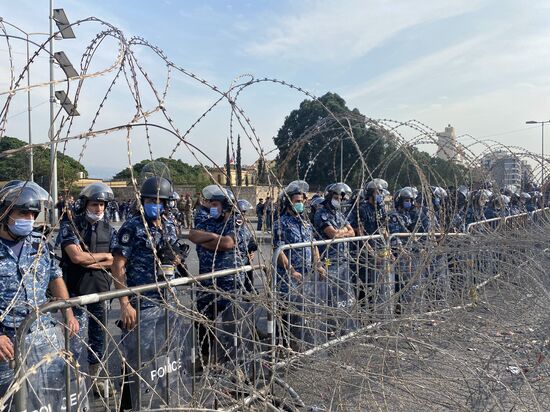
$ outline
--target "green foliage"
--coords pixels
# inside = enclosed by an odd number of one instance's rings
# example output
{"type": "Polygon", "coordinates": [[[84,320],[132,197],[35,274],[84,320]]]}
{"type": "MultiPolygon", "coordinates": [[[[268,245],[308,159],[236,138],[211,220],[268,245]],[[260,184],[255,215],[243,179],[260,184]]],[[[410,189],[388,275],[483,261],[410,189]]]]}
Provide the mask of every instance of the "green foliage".
{"type": "Polygon", "coordinates": [[[398,146],[395,137],[386,130],[376,127],[367,127],[364,116],[356,109],[350,110],[339,94],[327,93],[317,101],[305,100],[301,103],[299,109],[294,110],[287,116],[274,141],[278,148],[277,167],[284,182],[304,177],[314,190],[321,189],[330,183],[343,180],[353,187],[358,187],[363,182],[375,177],[385,178],[393,189],[408,185],[420,185],[422,173],[429,184],[446,186],[468,181],[468,170],[462,166],[436,158],[411,146],[398,146]],[[342,159],[342,173],[340,169],[340,155],[342,159]],[[364,168],[359,152],[364,160],[364,168]]]}
{"type": "Polygon", "coordinates": [[[226,161],[225,165],[226,171],[226,184],[227,186],[231,186],[231,169],[230,156],[229,143],[229,139],[227,139],[226,152],[226,161]]]}
{"type": "MultiPolygon", "coordinates": [[[[192,185],[199,189],[211,183],[202,166],[197,165],[193,166],[179,160],[164,158],[159,158],[154,160],[163,163],[169,168],[170,176],[173,184],[180,185],[192,185]]],[[[144,160],[133,165],[134,175],[137,179],[139,177],[143,168],[152,161],[149,160],[144,160]]],[[[130,169],[126,168],[114,176],[115,179],[125,179],[129,180],[131,178],[130,169]]]]}
{"type": "MultiPolygon", "coordinates": [[[[305,100],[300,104],[300,108],[292,111],[283,124],[274,140],[279,150],[277,161],[282,178],[286,181],[305,177],[312,187],[321,188],[332,182],[343,180],[340,170],[341,147],[343,162],[343,177],[352,175],[355,171],[352,167],[362,166],[356,162],[359,157],[357,147],[343,128],[345,128],[351,133],[361,152],[366,153],[368,163],[376,164],[380,158],[380,150],[381,142],[377,141],[378,136],[369,131],[365,125],[365,117],[356,109],[350,110],[339,95],[332,93],[327,93],[317,101],[305,100]]],[[[356,175],[351,179],[357,179],[356,175]]]]}
{"type": "MultiPolygon", "coordinates": [[[[19,152],[9,157],[1,159],[0,164],[0,181],[5,181],[17,179],[24,180],[29,178],[29,152],[19,152]]],[[[69,187],[71,183],[78,179],[78,173],[83,171],[86,176],[87,172],[83,165],[71,157],[58,152],[58,184],[59,188],[65,188],[69,187]]],[[[45,148],[34,148],[33,153],[34,175],[34,180],[45,188],[49,189],[50,171],[50,150],[45,148]]],[[[9,137],[5,136],[0,139],[0,152],[7,150],[20,148],[26,145],[25,142],[13,137],[9,137]]]]}
{"type": "Polygon", "coordinates": [[[258,160],[257,171],[257,184],[261,185],[263,184],[267,184],[268,182],[268,175],[266,166],[264,161],[262,157],[258,160]]]}

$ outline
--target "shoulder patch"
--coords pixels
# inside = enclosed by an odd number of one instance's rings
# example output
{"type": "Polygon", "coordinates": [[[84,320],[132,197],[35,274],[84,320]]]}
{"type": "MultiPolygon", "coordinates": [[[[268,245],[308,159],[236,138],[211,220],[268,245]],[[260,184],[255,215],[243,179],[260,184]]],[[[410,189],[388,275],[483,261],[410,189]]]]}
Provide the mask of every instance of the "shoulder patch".
{"type": "Polygon", "coordinates": [[[129,243],[130,238],[130,234],[128,233],[124,233],[121,238],[121,242],[122,244],[126,244],[129,243]]]}
{"type": "Polygon", "coordinates": [[[67,226],[63,227],[62,231],[62,235],[63,237],[67,237],[69,233],[69,231],[67,227],[65,227],[67,226]]]}
{"type": "Polygon", "coordinates": [[[326,213],[322,213],[324,214],[321,214],[321,219],[325,221],[328,220],[328,215],[326,213]]]}

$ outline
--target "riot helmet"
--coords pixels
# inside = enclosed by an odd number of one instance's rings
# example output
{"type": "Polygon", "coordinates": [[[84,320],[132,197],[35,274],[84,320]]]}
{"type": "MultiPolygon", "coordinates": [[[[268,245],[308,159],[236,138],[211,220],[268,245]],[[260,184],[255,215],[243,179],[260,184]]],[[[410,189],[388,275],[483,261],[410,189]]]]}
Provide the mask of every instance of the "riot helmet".
{"type": "Polygon", "coordinates": [[[97,182],[91,184],[87,186],[82,189],[77,200],[76,200],[74,209],[76,214],[80,214],[84,212],[86,208],[88,201],[104,202],[106,207],[108,202],[114,200],[114,194],[112,190],[109,186],[102,182],[97,182]]]}
{"type": "Polygon", "coordinates": [[[167,178],[153,176],[146,179],[143,183],[140,190],[141,196],[142,199],[147,198],[159,199],[165,201],[172,199],[174,191],[171,183],[167,178]]]}
{"type": "Polygon", "coordinates": [[[0,189],[0,218],[4,223],[11,210],[29,211],[34,213],[36,217],[42,210],[51,208],[52,202],[48,192],[34,182],[28,181],[10,181],[0,189]]]}
{"type": "Polygon", "coordinates": [[[404,187],[397,192],[395,196],[395,207],[403,207],[404,209],[408,209],[412,208],[412,204],[413,200],[417,197],[418,193],[411,187],[404,187]]]}
{"type": "Polygon", "coordinates": [[[254,209],[253,205],[247,200],[245,199],[240,199],[237,201],[237,205],[240,212],[244,214],[248,211],[250,211],[254,209]]]}

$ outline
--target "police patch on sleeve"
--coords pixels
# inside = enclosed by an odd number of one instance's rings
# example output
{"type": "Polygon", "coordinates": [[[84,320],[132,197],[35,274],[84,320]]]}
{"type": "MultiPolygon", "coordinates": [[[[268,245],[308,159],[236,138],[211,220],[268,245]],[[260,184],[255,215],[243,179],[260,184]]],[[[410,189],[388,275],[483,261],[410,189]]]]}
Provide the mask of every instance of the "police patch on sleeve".
{"type": "Polygon", "coordinates": [[[321,215],[321,219],[325,221],[328,220],[328,215],[324,213],[322,214],[321,215]]]}
{"type": "Polygon", "coordinates": [[[66,227],[64,227],[62,231],[62,235],[63,237],[67,237],[69,233],[68,228],[66,227]]]}
{"type": "Polygon", "coordinates": [[[130,234],[128,233],[124,233],[121,237],[121,243],[124,244],[128,244],[130,240],[130,234]]]}

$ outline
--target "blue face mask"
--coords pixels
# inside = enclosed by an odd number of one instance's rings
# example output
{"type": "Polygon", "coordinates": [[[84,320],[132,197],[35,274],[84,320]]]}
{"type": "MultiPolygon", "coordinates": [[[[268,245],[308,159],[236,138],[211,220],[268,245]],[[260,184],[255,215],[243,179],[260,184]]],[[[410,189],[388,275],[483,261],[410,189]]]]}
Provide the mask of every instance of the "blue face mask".
{"type": "Polygon", "coordinates": [[[293,206],[294,211],[299,214],[303,213],[304,209],[304,204],[301,202],[296,202],[298,203],[294,203],[293,206]]]}
{"type": "Polygon", "coordinates": [[[211,207],[209,212],[210,216],[211,217],[215,219],[219,218],[221,214],[217,207],[211,207]]]}
{"type": "Polygon", "coordinates": [[[382,204],[383,200],[382,196],[381,195],[377,195],[376,194],[375,201],[378,205],[382,204]]]}
{"type": "Polygon", "coordinates": [[[407,201],[403,202],[403,208],[406,209],[410,209],[412,207],[412,203],[410,201],[407,201]]]}
{"type": "Polygon", "coordinates": [[[153,203],[149,203],[144,205],[144,209],[146,217],[147,218],[151,220],[154,220],[159,219],[164,210],[164,205],[162,204],[153,203]]]}
{"type": "Polygon", "coordinates": [[[34,220],[22,219],[11,219],[15,222],[12,224],[8,224],[10,232],[16,236],[20,237],[24,237],[28,235],[32,232],[33,228],[34,220]]]}

